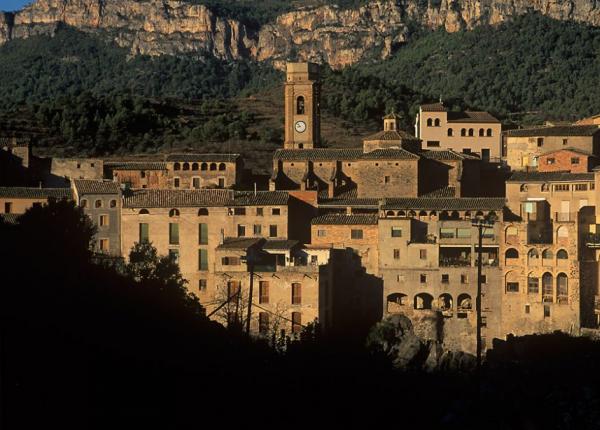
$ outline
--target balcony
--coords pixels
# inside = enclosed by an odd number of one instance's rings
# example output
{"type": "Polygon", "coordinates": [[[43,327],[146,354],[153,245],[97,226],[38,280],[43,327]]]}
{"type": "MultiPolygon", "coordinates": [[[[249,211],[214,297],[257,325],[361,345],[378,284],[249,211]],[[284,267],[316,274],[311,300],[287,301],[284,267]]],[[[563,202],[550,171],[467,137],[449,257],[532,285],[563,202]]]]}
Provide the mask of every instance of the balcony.
{"type": "Polygon", "coordinates": [[[439,252],[439,267],[466,267],[471,266],[471,247],[464,247],[440,247],[439,252]]]}
{"type": "Polygon", "coordinates": [[[565,212],[555,212],[554,215],[554,220],[557,222],[574,222],[576,219],[576,215],[575,213],[565,212]]]}
{"type": "Polygon", "coordinates": [[[600,233],[589,233],[585,238],[585,243],[588,248],[595,249],[600,249],[600,233]]]}
{"type": "Polygon", "coordinates": [[[439,263],[440,267],[466,267],[471,266],[471,261],[470,257],[444,257],[440,256],[440,260],[439,263]]]}

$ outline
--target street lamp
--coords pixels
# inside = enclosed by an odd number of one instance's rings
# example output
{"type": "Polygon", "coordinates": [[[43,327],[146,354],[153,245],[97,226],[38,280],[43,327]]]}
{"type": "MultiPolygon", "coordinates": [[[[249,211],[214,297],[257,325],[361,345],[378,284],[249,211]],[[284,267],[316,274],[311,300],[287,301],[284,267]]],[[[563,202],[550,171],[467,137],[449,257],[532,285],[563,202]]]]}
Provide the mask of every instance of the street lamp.
{"type": "Polygon", "coordinates": [[[486,228],[493,228],[496,218],[493,214],[485,218],[477,218],[471,222],[473,226],[478,228],[478,246],[477,283],[476,306],[476,339],[477,369],[480,371],[482,359],[482,339],[481,335],[482,317],[482,308],[481,304],[482,292],[482,245],[483,233],[486,228]]]}

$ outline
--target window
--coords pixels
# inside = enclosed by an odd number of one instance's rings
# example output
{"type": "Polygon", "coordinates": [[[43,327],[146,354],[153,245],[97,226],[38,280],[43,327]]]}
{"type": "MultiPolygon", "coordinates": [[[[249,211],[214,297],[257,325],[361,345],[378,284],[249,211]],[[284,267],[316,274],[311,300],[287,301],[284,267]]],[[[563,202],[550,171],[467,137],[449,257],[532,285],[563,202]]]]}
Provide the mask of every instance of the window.
{"type": "Polygon", "coordinates": [[[221,261],[222,265],[225,266],[236,266],[240,265],[240,258],[235,256],[231,256],[229,257],[223,257],[221,261]]]}
{"type": "Polygon", "coordinates": [[[235,207],[233,211],[234,215],[246,215],[246,208],[242,207],[237,207],[236,209],[235,207]]]}
{"type": "Polygon", "coordinates": [[[225,163],[220,163],[218,167],[219,172],[220,171],[225,171],[226,169],[226,167],[225,163]]]}
{"type": "Polygon", "coordinates": [[[169,256],[171,260],[177,264],[179,264],[179,250],[175,249],[170,249],[169,252],[169,256]]]}
{"type": "Polygon", "coordinates": [[[268,334],[269,330],[269,314],[266,312],[260,312],[259,315],[259,333],[263,335],[264,335],[268,334]]]}
{"type": "Polygon", "coordinates": [[[199,288],[200,292],[205,292],[207,289],[207,280],[205,279],[200,279],[199,282],[199,288]]]}
{"type": "Polygon", "coordinates": [[[260,281],[259,284],[259,303],[262,304],[268,304],[269,302],[269,282],[267,281],[260,281]]]}
{"type": "Polygon", "coordinates": [[[216,171],[217,169],[217,164],[215,163],[210,163],[209,168],[210,171],[216,171]]]}
{"type": "Polygon", "coordinates": [[[272,215],[276,216],[280,215],[281,211],[281,209],[279,208],[272,208],[272,215]]]}
{"type": "Polygon", "coordinates": [[[180,186],[180,179],[179,177],[175,177],[174,180],[174,188],[179,188],[180,186]]]}
{"type": "Polygon", "coordinates": [[[397,238],[398,237],[402,237],[402,229],[399,227],[392,227],[391,230],[391,237],[397,238]]]}
{"type": "Polygon", "coordinates": [[[547,158],[546,163],[547,165],[551,165],[555,164],[555,158],[547,158]]]}
{"type": "Polygon", "coordinates": [[[588,186],[586,182],[585,184],[575,184],[574,187],[575,191],[586,191],[588,190],[588,186]]]}
{"type": "Polygon", "coordinates": [[[195,176],[192,180],[192,187],[195,189],[199,189],[200,187],[200,178],[196,177],[195,176]]]}
{"type": "Polygon", "coordinates": [[[562,273],[560,273],[557,277],[557,301],[560,303],[564,303],[567,301],[568,293],[568,279],[566,274],[562,273]]]}
{"type": "Polygon", "coordinates": [[[384,183],[386,184],[390,183],[390,176],[384,176],[384,183]]]}
{"type": "Polygon", "coordinates": [[[528,314],[530,313],[530,305],[526,304],[528,305],[525,305],[525,313],[528,314]]]}
{"type": "Polygon", "coordinates": [[[568,145],[568,140],[569,139],[565,138],[563,139],[562,140],[562,144],[564,145],[568,145]]]}
{"type": "Polygon", "coordinates": [[[5,202],[4,207],[4,213],[8,214],[12,213],[12,202],[5,202]]]}
{"type": "Polygon", "coordinates": [[[425,249],[420,249],[419,251],[420,255],[420,259],[422,260],[426,260],[427,258],[427,250],[425,249]]]}
{"type": "Polygon", "coordinates": [[[547,192],[551,189],[550,188],[549,184],[545,183],[546,184],[542,184],[541,189],[542,192],[547,192]]]}
{"type": "Polygon", "coordinates": [[[466,136],[466,129],[462,128],[464,129],[461,129],[461,136],[464,136],[462,137],[466,136]]]}
{"type": "Polygon", "coordinates": [[[440,142],[438,141],[427,141],[427,147],[440,147],[440,142]]]}
{"type": "Polygon", "coordinates": [[[208,216],[209,214],[209,212],[207,208],[200,208],[198,211],[198,216],[208,216]]]}
{"type": "Polygon", "coordinates": [[[436,118],[434,121],[434,126],[439,127],[440,125],[440,119],[436,118]]]}
{"type": "Polygon", "coordinates": [[[224,188],[225,186],[225,178],[221,178],[223,177],[219,178],[218,179],[218,187],[220,188],[224,188]]]}
{"type": "Polygon", "coordinates": [[[575,164],[578,165],[580,160],[579,157],[572,157],[571,160],[571,164],[575,164]]]}
{"type": "Polygon", "coordinates": [[[428,127],[432,127],[433,125],[433,121],[430,117],[428,120],[427,118],[427,125],[428,127]]]}
{"type": "Polygon", "coordinates": [[[262,226],[260,225],[254,225],[253,228],[253,234],[256,235],[261,235],[262,233],[262,226]]]}
{"type": "Polygon", "coordinates": [[[400,259],[400,250],[398,249],[394,249],[393,252],[393,258],[396,259],[400,259]]]}
{"type": "Polygon", "coordinates": [[[104,253],[108,252],[109,248],[109,239],[100,239],[99,242],[99,250],[104,253]]]}
{"type": "Polygon", "coordinates": [[[528,289],[527,287],[528,294],[538,294],[539,292],[539,278],[530,276],[528,278],[528,289]]]}
{"type": "Polygon", "coordinates": [[[506,287],[506,291],[509,292],[519,292],[519,283],[517,282],[507,282],[506,287]]]}
{"type": "Polygon", "coordinates": [[[108,215],[100,215],[99,218],[99,225],[100,227],[104,227],[109,225],[109,219],[108,215]]]}
{"type": "Polygon", "coordinates": [[[351,232],[351,239],[363,239],[363,230],[357,229],[352,229],[351,232]]]}
{"type": "Polygon", "coordinates": [[[426,283],[427,281],[427,276],[424,274],[420,274],[420,283],[426,283]]]}
{"type": "Polygon", "coordinates": [[[297,115],[301,115],[305,114],[305,100],[303,96],[299,96],[296,101],[296,113],[297,115]]]}
{"type": "Polygon", "coordinates": [[[466,274],[461,274],[461,284],[468,284],[469,280],[468,282],[468,275],[466,274]]]}
{"type": "Polygon", "coordinates": [[[174,170],[177,171],[181,169],[180,164],[181,163],[174,163],[174,170]]]}
{"type": "Polygon", "coordinates": [[[550,317],[551,313],[550,312],[550,306],[548,305],[544,305],[544,317],[546,318],[550,317]]]}
{"type": "Polygon", "coordinates": [[[538,138],[537,139],[537,146],[539,147],[543,146],[544,142],[544,138],[540,138],[542,137],[538,138]]]}
{"type": "Polygon", "coordinates": [[[239,294],[241,289],[241,283],[238,281],[228,281],[227,284],[227,292],[228,298],[231,298],[239,294]]]}
{"type": "Polygon", "coordinates": [[[292,333],[297,334],[295,333],[300,333],[302,328],[301,321],[301,313],[299,312],[292,312],[292,333]]]}
{"type": "Polygon", "coordinates": [[[82,208],[86,208],[87,206],[87,201],[86,199],[82,199],[81,198],[80,205],[82,208]]]}
{"type": "Polygon", "coordinates": [[[292,304],[295,305],[300,305],[302,300],[301,299],[301,284],[299,283],[292,283],[292,304]]]}
{"type": "Polygon", "coordinates": [[[243,225],[238,225],[237,228],[237,236],[240,237],[245,237],[246,233],[245,226],[243,225]]]}
{"type": "Polygon", "coordinates": [[[325,230],[317,230],[317,237],[326,237],[327,235],[327,231],[325,230]]]}
{"type": "Polygon", "coordinates": [[[449,274],[442,274],[441,278],[441,282],[446,284],[449,283],[449,274]]]}
{"type": "Polygon", "coordinates": [[[276,225],[270,225],[269,228],[269,237],[277,237],[278,235],[278,226],[276,225]]]}
{"type": "Polygon", "coordinates": [[[471,229],[469,228],[458,228],[457,231],[457,238],[470,238],[471,236],[471,229]]]}
{"type": "Polygon", "coordinates": [[[491,137],[493,136],[493,132],[491,128],[489,128],[488,130],[487,128],[486,135],[487,137],[491,137]]]}
{"type": "Polygon", "coordinates": [[[199,249],[199,271],[207,271],[208,269],[208,250],[206,249],[199,249]]]}
{"type": "Polygon", "coordinates": [[[487,275],[481,275],[480,280],[482,284],[486,284],[487,282],[487,275]]]}
{"type": "Polygon", "coordinates": [[[143,171],[140,171],[140,178],[145,178],[146,176],[146,175],[145,171],[141,170],[143,171]]]}
{"type": "Polygon", "coordinates": [[[191,168],[192,171],[197,171],[199,170],[199,166],[198,163],[192,163],[191,168]]]}
{"type": "Polygon", "coordinates": [[[200,245],[204,245],[208,244],[208,225],[205,223],[200,223],[199,226],[199,243],[200,245]]]}
{"type": "Polygon", "coordinates": [[[117,201],[113,199],[113,200],[110,201],[110,208],[114,208],[117,207],[117,201]]]}
{"type": "Polygon", "coordinates": [[[469,137],[473,137],[474,135],[474,131],[471,127],[468,131],[468,133],[469,137]]]}
{"type": "Polygon", "coordinates": [[[451,128],[450,127],[447,131],[447,135],[448,137],[452,137],[453,135],[453,129],[451,128]]]}
{"type": "Polygon", "coordinates": [[[440,231],[440,238],[443,239],[451,239],[455,238],[456,233],[456,229],[454,228],[441,228],[440,231]]]}
{"type": "Polygon", "coordinates": [[[147,223],[140,223],[139,226],[139,243],[145,243],[149,242],[149,224],[147,223]]]}
{"type": "Polygon", "coordinates": [[[480,137],[484,137],[485,132],[483,128],[482,128],[480,129],[479,130],[479,135],[480,137]]]}
{"type": "Polygon", "coordinates": [[[261,206],[260,208],[256,208],[256,215],[259,216],[263,216],[263,209],[261,206]]]}
{"type": "Polygon", "coordinates": [[[102,206],[102,200],[99,199],[95,201],[95,208],[101,208],[102,206]]]}
{"type": "Polygon", "coordinates": [[[171,209],[169,213],[169,217],[176,217],[180,216],[180,211],[177,209],[171,209]]]}
{"type": "Polygon", "coordinates": [[[174,245],[178,245],[179,243],[179,224],[177,223],[169,223],[169,244],[174,245]]]}
{"type": "Polygon", "coordinates": [[[568,260],[568,254],[566,250],[562,249],[557,252],[556,257],[559,260],[568,260]]]}
{"type": "Polygon", "coordinates": [[[558,184],[554,185],[554,190],[557,191],[569,191],[569,184],[558,184]]]}

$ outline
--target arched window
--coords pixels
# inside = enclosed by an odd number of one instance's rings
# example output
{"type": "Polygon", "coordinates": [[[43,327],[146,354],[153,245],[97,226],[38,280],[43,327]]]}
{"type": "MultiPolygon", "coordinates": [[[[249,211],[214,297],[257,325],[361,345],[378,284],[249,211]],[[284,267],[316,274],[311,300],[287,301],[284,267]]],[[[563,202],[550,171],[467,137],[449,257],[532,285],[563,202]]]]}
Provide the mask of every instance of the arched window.
{"type": "Polygon", "coordinates": [[[430,117],[428,120],[427,118],[427,125],[428,127],[432,127],[433,125],[433,121],[430,117]]]}
{"type": "Polygon", "coordinates": [[[398,214],[399,217],[406,217],[406,212],[404,211],[399,211],[398,214]]]}
{"type": "Polygon", "coordinates": [[[398,293],[393,293],[387,296],[387,313],[394,313],[402,311],[402,307],[406,305],[408,298],[406,294],[398,293]]]}
{"type": "Polygon", "coordinates": [[[296,114],[301,115],[303,115],[305,112],[305,100],[303,96],[299,96],[296,101],[296,114]]]}
{"type": "Polygon", "coordinates": [[[146,209],[141,209],[139,212],[140,215],[148,215],[149,213],[150,212],[146,209]]]}
{"type": "Polygon", "coordinates": [[[436,118],[434,122],[434,125],[437,127],[441,126],[440,125],[440,120],[436,118]]]}
{"type": "Polygon", "coordinates": [[[527,286],[527,293],[530,294],[539,294],[539,277],[535,276],[533,272],[528,273],[527,286]]]}
{"type": "Polygon", "coordinates": [[[468,133],[469,137],[473,137],[474,135],[474,129],[470,128],[468,131],[468,133]]]}
{"type": "Polygon", "coordinates": [[[483,128],[482,128],[480,129],[479,130],[479,136],[482,137],[484,136],[485,132],[483,128]]]}
{"type": "Polygon", "coordinates": [[[198,211],[198,216],[208,216],[209,214],[209,212],[207,208],[200,208],[198,211]]]}
{"type": "Polygon", "coordinates": [[[493,133],[491,128],[488,128],[486,133],[487,137],[492,137],[493,133]]]}
{"type": "Polygon", "coordinates": [[[420,293],[415,296],[414,301],[414,309],[422,310],[427,309],[432,309],[432,307],[433,297],[430,295],[426,293],[420,293]]]}
{"type": "Polygon", "coordinates": [[[174,162],[174,169],[175,171],[179,171],[181,168],[180,163],[176,162],[175,164],[174,162]]]}
{"type": "Polygon", "coordinates": [[[451,128],[450,127],[447,131],[447,136],[452,137],[453,135],[453,129],[451,128]]]}
{"type": "Polygon", "coordinates": [[[517,272],[515,271],[510,271],[506,273],[505,282],[505,292],[510,293],[520,292],[519,291],[519,277],[517,272]]]}
{"type": "Polygon", "coordinates": [[[419,218],[426,217],[427,217],[427,212],[423,210],[419,212],[419,218]]]}
{"type": "Polygon", "coordinates": [[[182,170],[186,171],[190,170],[190,166],[189,163],[185,162],[184,164],[183,162],[183,166],[182,170]]]}
{"type": "Polygon", "coordinates": [[[95,208],[101,208],[102,206],[102,200],[99,199],[95,201],[95,208]]]}
{"type": "Polygon", "coordinates": [[[201,164],[201,169],[202,171],[206,171],[208,168],[207,162],[206,164],[205,162],[201,164]]]}
{"type": "Polygon", "coordinates": [[[506,241],[513,240],[517,239],[519,234],[518,229],[514,226],[510,226],[506,228],[505,233],[506,241]]]}
{"type": "Polygon", "coordinates": [[[226,167],[225,163],[220,163],[218,167],[219,172],[220,171],[225,171],[226,169],[226,167]]]}
{"type": "Polygon", "coordinates": [[[541,185],[541,190],[542,192],[546,192],[550,191],[550,187],[549,184],[545,183],[541,185]]]}
{"type": "Polygon", "coordinates": [[[460,294],[457,299],[457,307],[459,311],[467,311],[472,309],[472,299],[470,295],[468,294],[460,294]]]}
{"type": "Polygon", "coordinates": [[[568,300],[568,276],[564,273],[559,273],[557,277],[557,303],[566,303],[568,300]]]}
{"type": "Polygon", "coordinates": [[[568,260],[568,253],[566,250],[562,249],[557,252],[557,260],[561,260],[565,261],[568,260]]]}
{"type": "Polygon", "coordinates": [[[180,216],[180,211],[177,209],[171,209],[169,213],[169,217],[176,217],[180,216]]]}
{"type": "Polygon", "coordinates": [[[513,248],[510,248],[506,250],[505,254],[506,264],[514,264],[513,262],[509,262],[508,260],[513,259],[518,259],[519,257],[519,251],[513,248]]]}
{"type": "Polygon", "coordinates": [[[478,218],[482,218],[484,217],[484,213],[482,211],[478,211],[477,213],[476,211],[475,217],[478,218]]]}
{"type": "Polygon", "coordinates": [[[467,129],[463,128],[461,130],[461,136],[464,136],[462,137],[466,136],[466,130],[467,129]]]}
{"type": "Polygon", "coordinates": [[[537,264],[539,261],[539,255],[538,251],[534,248],[533,248],[529,250],[528,255],[528,263],[531,264],[537,264]]]}
{"type": "Polygon", "coordinates": [[[521,184],[520,188],[520,192],[525,192],[529,189],[528,188],[527,184],[521,184]]]}
{"type": "Polygon", "coordinates": [[[217,170],[217,166],[216,163],[211,163],[210,166],[210,171],[214,171],[217,170]]]}
{"type": "Polygon", "coordinates": [[[199,170],[199,166],[198,163],[192,163],[191,168],[192,171],[196,171],[199,170]]]}
{"type": "Polygon", "coordinates": [[[408,215],[410,217],[416,217],[416,212],[412,210],[411,210],[408,215]]]}
{"type": "Polygon", "coordinates": [[[80,204],[80,205],[82,208],[86,208],[87,206],[87,199],[81,199],[80,204]]]}
{"type": "Polygon", "coordinates": [[[387,211],[386,214],[386,216],[390,217],[394,217],[395,215],[394,211],[387,211]]]}
{"type": "Polygon", "coordinates": [[[546,272],[542,277],[542,300],[545,302],[553,302],[553,277],[551,273],[546,272]]]}
{"type": "Polygon", "coordinates": [[[567,227],[563,226],[560,226],[557,230],[557,238],[560,239],[566,239],[570,236],[569,235],[567,227]]]}
{"type": "Polygon", "coordinates": [[[110,208],[115,208],[117,205],[117,201],[113,199],[111,199],[109,204],[110,206],[110,208]]]}
{"type": "Polygon", "coordinates": [[[444,293],[439,296],[438,301],[438,308],[443,311],[450,310],[451,310],[453,306],[453,302],[452,297],[450,294],[444,293]]]}

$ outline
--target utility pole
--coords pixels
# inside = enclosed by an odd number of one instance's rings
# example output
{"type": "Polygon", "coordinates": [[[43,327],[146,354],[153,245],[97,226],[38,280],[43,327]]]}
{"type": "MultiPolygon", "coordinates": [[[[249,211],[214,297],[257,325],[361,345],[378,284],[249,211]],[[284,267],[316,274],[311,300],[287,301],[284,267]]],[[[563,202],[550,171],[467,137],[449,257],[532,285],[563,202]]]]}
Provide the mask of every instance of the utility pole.
{"type": "Polygon", "coordinates": [[[482,360],[482,338],[481,334],[482,322],[482,242],[484,229],[493,227],[494,218],[490,218],[488,219],[477,219],[472,222],[472,225],[478,228],[478,250],[477,273],[477,283],[476,306],[476,362],[478,372],[481,368],[482,360]]]}

